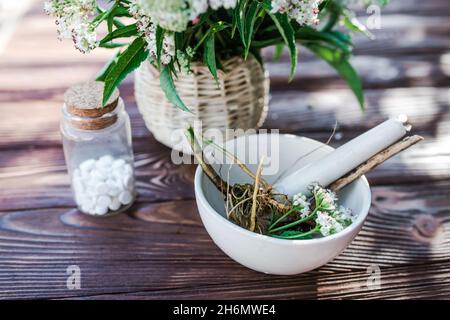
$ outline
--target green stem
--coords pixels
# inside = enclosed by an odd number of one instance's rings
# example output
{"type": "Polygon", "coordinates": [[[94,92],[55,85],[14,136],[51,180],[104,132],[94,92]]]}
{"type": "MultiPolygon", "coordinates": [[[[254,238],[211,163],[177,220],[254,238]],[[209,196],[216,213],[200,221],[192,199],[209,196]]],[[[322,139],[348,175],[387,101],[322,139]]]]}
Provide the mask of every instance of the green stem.
{"type": "Polygon", "coordinates": [[[300,208],[298,207],[294,207],[289,210],[282,216],[278,219],[270,226],[268,230],[271,231],[271,229],[277,225],[277,224],[283,220],[289,215],[295,211],[296,211],[300,208]]]}
{"type": "Polygon", "coordinates": [[[274,237],[284,239],[296,239],[303,238],[307,236],[315,233],[319,231],[320,229],[320,227],[316,226],[316,227],[304,233],[299,234],[291,236],[283,236],[271,235],[274,237]]]}
{"type": "Polygon", "coordinates": [[[193,52],[197,52],[198,49],[201,45],[206,39],[212,31],[212,29],[208,29],[208,30],[203,36],[194,48],[193,52]]]}
{"type": "Polygon", "coordinates": [[[294,226],[298,225],[311,219],[316,213],[320,207],[321,206],[317,207],[316,207],[311,214],[304,218],[293,222],[282,226],[268,231],[270,232],[271,233],[272,233],[287,229],[294,226]]]}

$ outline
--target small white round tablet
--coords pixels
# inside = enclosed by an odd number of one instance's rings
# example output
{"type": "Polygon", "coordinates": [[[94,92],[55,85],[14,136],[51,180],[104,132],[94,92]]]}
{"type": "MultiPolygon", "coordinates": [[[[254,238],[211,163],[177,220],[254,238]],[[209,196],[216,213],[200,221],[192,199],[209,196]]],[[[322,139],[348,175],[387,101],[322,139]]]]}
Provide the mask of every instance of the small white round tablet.
{"type": "Polygon", "coordinates": [[[118,198],[114,198],[111,201],[110,205],[109,203],[109,209],[113,211],[115,211],[119,209],[121,205],[120,200],[119,202],[118,198]]]}
{"type": "Polygon", "coordinates": [[[129,190],[132,189],[133,189],[134,184],[134,180],[132,175],[125,175],[123,178],[123,184],[125,188],[129,190]]]}
{"type": "Polygon", "coordinates": [[[93,171],[92,169],[92,177],[102,181],[106,180],[107,176],[103,170],[94,169],[93,171]]]}
{"type": "Polygon", "coordinates": [[[132,199],[132,194],[128,191],[124,191],[119,194],[118,199],[122,204],[126,205],[130,203],[131,203],[132,199]]]}
{"type": "Polygon", "coordinates": [[[112,168],[115,169],[119,168],[125,165],[125,160],[123,159],[117,159],[115,160],[114,160],[112,164],[112,168]]]}
{"type": "Polygon", "coordinates": [[[128,163],[127,163],[123,166],[123,170],[125,173],[132,174],[133,170],[132,166],[128,163]]]}
{"type": "Polygon", "coordinates": [[[122,182],[123,177],[123,173],[122,170],[118,169],[113,169],[111,178],[112,178],[117,182],[121,184],[122,182]]]}
{"type": "Polygon", "coordinates": [[[133,166],[122,158],[115,158],[110,155],[105,155],[97,159],[88,159],[82,162],[72,173],[72,182],[75,195],[75,200],[82,211],[94,215],[105,215],[109,210],[116,211],[123,205],[127,205],[131,203],[133,199],[134,189],[134,183],[133,166]]]}
{"type": "Polygon", "coordinates": [[[112,196],[113,197],[117,197],[120,193],[123,190],[116,185],[112,185],[114,186],[110,186],[108,191],[108,195],[112,196]]]}
{"type": "Polygon", "coordinates": [[[81,171],[87,172],[91,170],[92,170],[96,163],[97,162],[93,159],[89,159],[84,161],[79,166],[81,171]]]}
{"type": "Polygon", "coordinates": [[[105,195],[102,195],[97,198],[96,205],[99,205],[103,207],[108,207],[111,202],[111,198],[110,197],[105,195]]]}
{"type": "Polygon", "coordinates": [[[95,185],[96,192],[97,194],[104,195],[108,193],[109,189],[108,185],[104,182],[100,182],[95,185]]]}
{"type": "Polygon", "coordinates": [[[100,157],[96,164],[96,166],[103,167],[110,167],[112,164],[114,160],[112,156],[108,155],[107,155],[100,157]]]}
{"type": "Polygon", "coordinates": [[[104,206],[97,204],[94,209],[93,212],[94,214],[99,215],[103,215],[107,213],[108,211],[108,206],[104,206]]]}
{"type": "Polygon", "coordinates": [[[95,205],[95,201],[93,198],[86,196],[82,196],[80,200],[81,210],[87,213],[93,213],[93,212],[95,205]]]}

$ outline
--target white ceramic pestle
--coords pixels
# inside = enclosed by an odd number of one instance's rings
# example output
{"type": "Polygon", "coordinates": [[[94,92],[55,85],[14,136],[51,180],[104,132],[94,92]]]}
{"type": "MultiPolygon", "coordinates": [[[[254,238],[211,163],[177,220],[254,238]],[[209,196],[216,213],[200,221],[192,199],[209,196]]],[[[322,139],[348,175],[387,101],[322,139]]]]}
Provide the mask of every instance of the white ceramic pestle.
{"type": "Polygon", "coordinates": [[[327,155],[320,159],[303,167],[281,179],[274,185],[274,189],[291,197],[298,193],[309,194],[308,186],[312,183],[316,182],[323,186],[327,186],[369,159],[376,154],[396,142],[404,136],[409,129],[406,125],[406,116],[400,116],[388,120],[346,143],[327,155]]]}

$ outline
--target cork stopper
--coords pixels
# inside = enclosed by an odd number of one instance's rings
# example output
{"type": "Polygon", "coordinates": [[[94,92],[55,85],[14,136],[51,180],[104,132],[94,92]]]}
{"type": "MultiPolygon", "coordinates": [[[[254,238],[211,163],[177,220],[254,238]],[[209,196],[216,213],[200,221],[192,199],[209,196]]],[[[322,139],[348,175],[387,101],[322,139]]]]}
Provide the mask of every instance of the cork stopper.
{"type": "Polygon", "coordinates": [[[104,106],[102,104],[103,91],[105,83],[97,81],[88,81],[90,82],[83,83],[73,86],[66,91],[64,95],[65,104],[67,112],[71,115],[74,116],[71,122],[72,125],[78,128],[88,130],[98,130],[109,126],[117,121],[117,115],[112,113],[118,105],[119,97],[119,90],[115,89],[113,93],[104,106]]]}

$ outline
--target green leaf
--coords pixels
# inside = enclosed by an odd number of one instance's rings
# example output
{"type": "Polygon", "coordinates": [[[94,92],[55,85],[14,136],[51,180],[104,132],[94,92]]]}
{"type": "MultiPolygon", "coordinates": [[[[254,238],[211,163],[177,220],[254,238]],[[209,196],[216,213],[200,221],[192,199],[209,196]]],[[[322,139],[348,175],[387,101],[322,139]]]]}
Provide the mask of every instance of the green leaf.
{"type": "Polygon", "coordinates": [[[240,0],[238,0],[236,5],[234,9],[233,10],[232,23],[231,38],[233,39],[235,35],[237,29],[239,17],[240,4],[240,0]]]}
{"type": "Polygon", "coordinates": [[[138,33],[136,24],[132,24],[121,28],[119,28],[108,34],[100,41],[100,44],[103,44],[115,39],[121,38],[125,38],[133,36],[136,36],[138,33]]]}
{"type": "Polygon", "coordinates": [[[238,30],[243,44],[245,44],[245,8],[248,0],[240,0],[237,13],[235,19],[236,17],[237,28],[238,30]]]}
{"type": "Polygon", "coordinates": [[[97,15],[91,22],[91,26],[94,28],[95,28],[103,21],[108,17],[111,11],[110,12],[111,8],[110,10],[102,11],[99,12],[101,13],[97,15]]]}
{"type": "Polygon", "coordinates": [[[305,236],[305,232],[302,232],[294,230],[286,230],[288,231],[284,231],[280,234],[276,236],[279,238],[292,239],[311,239],[312,237],[312,235],[310,234],[306,234],[305,236]]]}
{"type": "Polygon", "coordinates": [[[208,39],[210,35],[221,31],[229,27],[230,27],[230,25],[221,21],[218,22],[210,26],[210,28],[208,29],[197,43],[193,50],[195,52],[197,52],[201,45],[208,39]]]}
{"type": "Polygon", "coordinates": [[[247,59],[250,48],[251,40],[252,40],[254,27],[258,12],[259,4],[257,1],[254,1],[250,6],[247,13],[245,21],[244,43],[245,51],[245,59],[247,59]]]}
{"type": "Polygon", "coordinates": [[[107,102],[114,90],[126,76],[137,68],[148,56],[148,52],[145,47],[145,40],[140,37],[134,40],[120,55],[117,60],[111,68],[104,81],[105,85],[103,95],[103,105],[107,102]]]}
{"type": "Polygon", "coordinates": [[[337,47],[344,52],[349,53],[352,51],[352,43],[350,37],[340,32],[334,31],[319,31],[309,27],[303,27],[297,30],[295,35],[297,40],[304,41],[312,41],[316,42],[320,40],[321,41],[325,42],[337,47]]]}
{"type": "Polygon", "coordinates": [[[111,60],[109,60],[99,72],[96,77],[96,80],[99,81],[104,81],[106,77],[109,73],[114,65],[116,64],[118,57],[120,54],[119,50],[113,57],[111,60]]]}
{"type": "Polygon", "coordinates": [[[114,18],[113,16],[109,16],[107,20],[107,27],[108,33],[112,33],[113,32],[114,20],[113,22],[114,18]]]}
{"type": "Polygon", "coordinates": [[[325,31],[329,31],[333,29],[337,22],[338,22],[343,10],[343,7],[341,3],[337,1],[328,1],[326,5],[326,11],[324,7],[321,11],[323,10],[327,12],[328,14],[328,19],[325,25],[322,30],[325,31]]]}
{"type": "Polygon", "coordinates": [[[286,14],[280,14],[278,13],[274,14],[267,11],[270,16],[274,22],[289,50],[291,63],[290,80],[292,80],[295,75],[297,64],[297,51],[295,35],[294,31],[292,27],[286,14]]]}
{"type": "Polygon", "coordinates": [[[191,112],[186,106],[179,96],[174,85],[171,72],[169,67],[164,65],[161,69],[160,74],[160,83],[161,87],[167,98],[167,99],[177,107],[184,111],[191,112]]]}
{"type": "Polygon", "coordinates": [[[124,25],[119,19],[114,18],[113,21],[114,26],[117,28],[121,28],[125,27],[125,23],[124,25]]]}
{"type": "Polygon", "coordinates": [[[273,62],[277,62],[281,59],[285,46],[285,44],[284,43],[280,43],[276,45],[275,46],[275,51],[273,57],[273,62]]]}
{"type": "Polygon", "coordinates": [[[362,23],[358,21],[358,19],[353,15],[355,14],[349,11],[350,10],[345,10],[344,13],[344,17],[343,22],[345,26],[346,27],[350,30],[354,32],[358,32],[362,33],[368,37],[370,39],[374,39],[375,37],[362,23]]]}
{"type": "Polygon", "coordinates": [[[129,42],[119,42],[121,43],[115,42],[106,42],[108,43],[99,44],[99,47],[111,49],[111,48],[115,48],[122,47],[126,46],[130,44],[129,42]]]}
{"type": "Polygon", "coordinates": [[[218,80],[216,63],[215,46],[215,38],[214,33],[211,33],[208,37],[205,43],[204,52],[204,62],[208,67],[208,68],[216,81],[218,80]]]}
{"type": "Polygon", "coordinates": [[[132,17],[128,9],[121,4],[120,4],[114,9],[113,14],[114,16],[119,17],[132,17]]]}
{"type": "Polygon", "coordinates": [[[156,48],[157,62],[158,66],[160,66],[161,56],[162,49],[164,40],[164,36],[165,30],[159,26],[157,26],[156,29],[155,38],[156,36],[156,48]]]}
{"type": "Polygon", "coordinates": [[[314,53],[321,58],[334,67],[337,72],[348,84],[351,89],[355,95],[360,105],[361,109],[365,109],[365,102],[361,80],[357,73],[349,62],[347,57],[339,51],[329,47],[322,45],[314,44],[310,44],[306,46],[314,53]]]}

